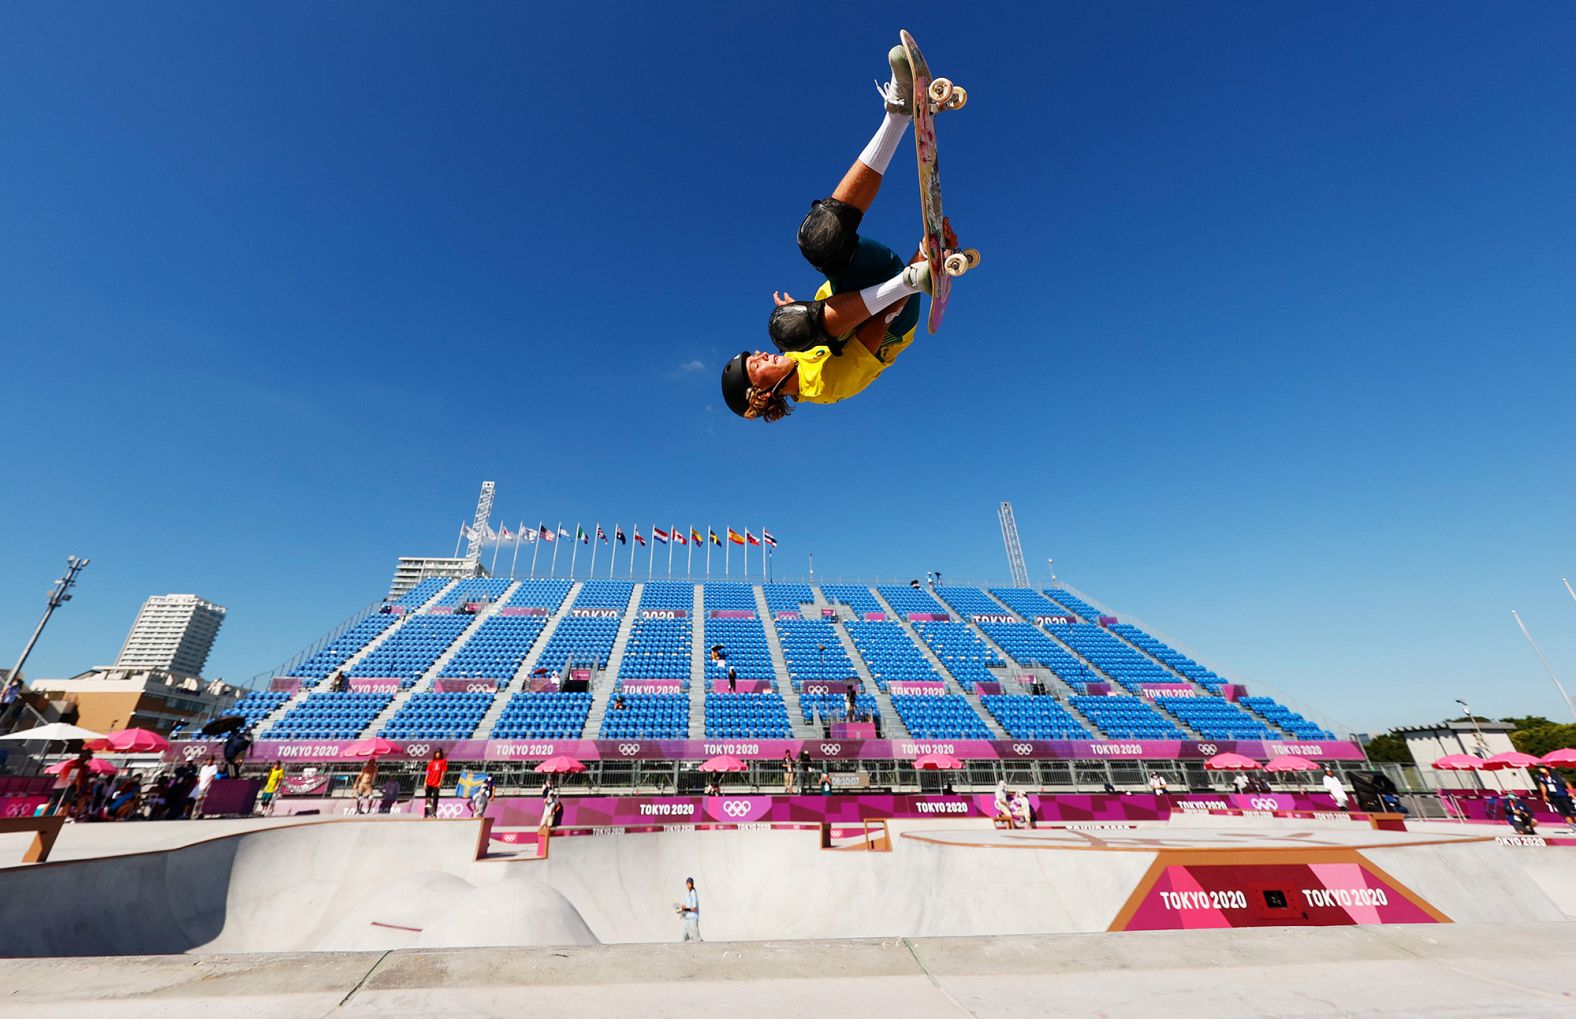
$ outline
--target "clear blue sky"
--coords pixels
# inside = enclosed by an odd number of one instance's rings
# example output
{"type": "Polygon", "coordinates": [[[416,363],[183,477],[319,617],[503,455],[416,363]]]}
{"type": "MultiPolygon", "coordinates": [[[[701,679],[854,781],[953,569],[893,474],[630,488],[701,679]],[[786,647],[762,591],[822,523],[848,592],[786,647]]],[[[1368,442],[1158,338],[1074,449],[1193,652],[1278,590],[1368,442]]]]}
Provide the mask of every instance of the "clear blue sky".
{"type": "MultiPolygon", "coordinates": [[[[769,526],[780,539],[779,572],[801,573],[812,550],[819,575],[999,577],[1006,573],[993,507],[1011,498],[1038,581],[1051,554],[1062,576],[1235,673],[1364,730],[1441,718],[1464,696],[1482,713],[1561,713],[1558,700],[1508,614],[1518,607],[1576,687],[1576,608],[1558,582],[1576,573],[1572,330],[1576,321],[1576,6],[1171,4],[990,6],[681,4],[573,5],[87,5],[24,0],[0,4],[0,371],[4,386],[0,522],[0,664],[11,664],[68,552],[92,557],[77,599],[57,615],[28,672],[55,677],[111,660],[144,595],[195,591],[232,609],[208,671],[236,681],[273,666],[385,589],[396,554],[446,553],[483,477],[497,480],[502,519],[769,526]],[[721,405],[716,377],[727,356],[762,343],[772,289],[814,290],[792,236],[809,199],[827,193],[876,127],[884,51],[906,24],[973,101],[940,123],[949,212],[986,262],[958,286],[948,318],[861,398],[769,426],[737,421],[721,405]]],[[[911,147],[902,149],[864,230],[901,248],[918,234],[911,147]]]]}

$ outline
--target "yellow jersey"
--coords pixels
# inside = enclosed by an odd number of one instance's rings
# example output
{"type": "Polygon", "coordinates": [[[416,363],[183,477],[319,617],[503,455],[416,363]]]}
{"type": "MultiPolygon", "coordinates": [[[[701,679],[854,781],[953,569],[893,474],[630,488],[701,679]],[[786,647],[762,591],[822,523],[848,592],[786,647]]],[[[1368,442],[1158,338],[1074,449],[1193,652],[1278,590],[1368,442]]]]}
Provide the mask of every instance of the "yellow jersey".
{"type": "MultiPolygon", "coordinates": [[[[858,339],[850,339],[844,347],[841,356],[834,356],[829,346],[820,345],[803,352],[787,352],[785,356],[796,363],[799,399],[804,402],[831,404],[860,393],[886,369],[913,341],[917,329],[912,328],[899,338],[887,333],[877,353],[871,353],[858,339]]],[[[816,299],[823,299],[830,294],[830,284],[823,284],[816,299]]]]}

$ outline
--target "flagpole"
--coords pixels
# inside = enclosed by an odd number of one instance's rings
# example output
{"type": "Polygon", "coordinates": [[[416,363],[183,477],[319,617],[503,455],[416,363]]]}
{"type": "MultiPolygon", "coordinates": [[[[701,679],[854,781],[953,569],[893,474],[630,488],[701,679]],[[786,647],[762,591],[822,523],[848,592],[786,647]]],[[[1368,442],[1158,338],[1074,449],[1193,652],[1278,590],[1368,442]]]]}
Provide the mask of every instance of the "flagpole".
{"type": "Polygon", "coordinates": [[[557,532],[562,530],[560,520],[556,529],[555,529],[553,542],[554,546],[551,569],[552,573],[552,577],[556,578],[556,560],[560,543],[561,535],[557,532]]]}
{"type": "Polygon", "coordinates": [[[725,578],[731,577],[731,528],[725,528],[725,578]]]}
{"type": "Polygon", "coordinates": [[[618,535],[621,529],[621,525],[615,524],[615,534],[610,543],[610,556],[609,579],[613,578],[616,565],[616,555],[618,540],[618,535]]]}
{"type": "MultiPolygon", "coordinates": [[[[633,541],[633,535],[629,545],[630,554],[629,559],[629,577],[632,581],[635,569],[633,560],[639,542],[633,541]]],[[[638,525],[632,525],[632,531],[638,534],[638,525]]]]}
{"type": "Polygon", "coordinates": [[[533,539],[533,553],[531,565],[531,577],[535,580],[535,574],[537,558],[542,540],[542,532],[544,529],[539,520],[539,523],[533,539]]]}
{"type": "Polygon", "coordinates": [[[711,554],[710,550],[713,544],[711,539],[714,533],[708,524],[706,559],[706,576],[709,581],[710,575],[710,558],[711,554]]]}
{"type": "MultiPolygon", "coordinates": [[[[496,533],[493,537],[495,549],[491,564],[488,571],[492,575],[496,575],[496,564],[498,555],[501,548],[501,539],[496,533]]],[[[501,527],[505,525],[500,524],[501,527]]]]}
{"type": "Polygon", "coordinates": [[[590,575],[594,580],[598,550],[598,546],[601,530],[599,521],[595,526],[595,530],[592,537],[593,557],[590,569],[590,575]]]}
{"type": "Polygon", "coordinates": [[[572,551],[570,571],[570,576],[572,580],[575,576],[575,570],[578,552],[578,546],[580,543],[580,536],[583,532],[578,521],[575,535],[572,539],[574,547],[572,551]]]}
{"type": "Polygon", "coordinates": [[[648,557],[648,580],[652,579],[654,575],[654,557],[655,535],[655,528],[653,524],[649,536],[649,545],[650,551],[648,557]]]}
{"type": "Polygon", "coordinates": [[[1568,709],[1576,716],[1576,701],[1572,701],[1566,693],[1562,683],[1554,672],[1517,612],[1512,609],[1512,615],[1546,671],[1555,684],[1568,709]]]}
{"type": "Polygon", "coordinates": [[[523,535],[523,521],[518,524],[514,537],[515,540],[511,563],[510,580],[515,579],[515,570],[518,558],[519,545],[523,535]]]}
{"type": "Polygon", "coordinates": [[[768,584],[772,581],[770,571],[771,561],[770,557],[772,548],[766,541],[766,531],[763,526],[761,533],[763,564],[762,571],[768,584]]]}
{"type": "Polygon", "coordinates": [[[457,536],[454,554],[453,558],[458,558],[460,549],[461,543],[465,536],[467,529],[467,525],[462,521],[459,533],[457,536]]]}
{"type": "Polygon", "coordinates": [[[689,534],[689,548],[687,552],[686,569],[686,577],[692,580],[693,574],[692,570],[693,558],[693,548],[696,532],[692,525],[689,534]]]}
{"type": "Polygon", "coordinates": [[[668,547],[669,551],[667,572],[668,574],[668,579],[672,579],[672,565],[673,551],[674,535],[670,527],[668,547]]]}

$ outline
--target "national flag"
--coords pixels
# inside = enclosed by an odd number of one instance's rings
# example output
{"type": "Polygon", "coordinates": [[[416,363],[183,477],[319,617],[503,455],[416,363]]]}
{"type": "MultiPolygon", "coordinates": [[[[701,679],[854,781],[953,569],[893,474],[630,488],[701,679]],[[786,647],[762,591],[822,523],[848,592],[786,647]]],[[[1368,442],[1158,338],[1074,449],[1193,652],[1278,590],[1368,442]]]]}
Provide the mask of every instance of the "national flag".
{"type": "Polygon", "coordinates": [[[583,543],[589,543],[589,536],[580,525],[577,524],[576,533],[576,537],[583,543]]]}
{"type": "Polygon", "coordinates": [[[507,529],[506,525],[500,524],[498,535],[500,541],[512,540],[515,536],[507,529]]]}
{"type": "Polygon", "coordinates": [[[660,543],[666,544],[669,539],[669,535],[667,531],[659,528],[653,528],[652,533],[653,538],[660,543]]]}
{"type": "Polygon", "coordinates": [[[690,530],[690,540],[693,545],[698,545],[702,544],[704,540],[698,531],[692,527],[690,530]]]}
{"type": "Polygon", "coordinates": [[[482,533],[487,541],[496,541],[498,537],[497,533],[492,530],[490,524],[484,523],[482,529],[482,533]]]}
{"type": "Polygon", "coordinates": [[[572,538],[573,536],[564,528],[561,525],[558,529],[558,536],[566,538],[572,538]]]}
{"type": "Polygon", "coordinates": [[[675,528],[672,532],[672,538],[675,544],[682,545],[687,545],[687,540],[685,536],[679,529],[675,528]]]}
{"type": "Polygon", "coordinates": [[[599,525],[596,526],[596,537],[604,543],[607,543],[608,537],[603,528],[599,525]]]}
{"type": "Polygon", "coordinates": [[[761,537],[765,544],[775,549],[777,546],[777,542],[773,535],[768,531],[763,530],[762,536],[761,537]]]}
{"type": "Polygon", "coordinates": [[[748,544],[758,546],[762,543],[751,533],[747,530],[745,533],[748,544]]]}
{"type": "Polygon", "coordinates": [[[548,542],[556,542],[557,536],[553,530],[544,527],[541,531],[541,540],[548,542]]]}
{"type": "Polygon", "coordinates": [[[645,546],[646,541],[636,526],[633,532],[633,540],[642,546],[645,546]]]}
{"type": "Polygon", "coordinates": [[[522,538],[525,542],[530,543],[536,541],[538,537],[538,529],[529,529],[521,533],[522,538]]]}
{"type": "Polygon", "coordinates": [[[727,537],[730,542],[742,545],[746,543],[746,539],[729,527],[727,530],[727,537]]]}
{"type": "Polygon", "coordinates": [[[627,537],[621,526],[617,526],[615,534],[616,540],[621,544],[627,544],[627,537]]]}
{"type": "Polygon", "coordinates": [[[712,529],[708,528],[708,533],[709,541],[713,544],[719,546],[723,544],[721,537],[712,529]]]}

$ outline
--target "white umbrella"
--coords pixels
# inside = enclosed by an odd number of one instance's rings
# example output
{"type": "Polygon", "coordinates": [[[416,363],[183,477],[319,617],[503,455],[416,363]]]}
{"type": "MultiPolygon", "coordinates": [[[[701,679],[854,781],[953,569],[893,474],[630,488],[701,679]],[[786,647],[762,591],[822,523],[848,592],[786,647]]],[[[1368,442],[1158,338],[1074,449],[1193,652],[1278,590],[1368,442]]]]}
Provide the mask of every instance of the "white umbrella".
{"type": "Polygon", "coordinates": [[[65,723],[55,722],[31,729],[0,736],[0,740],[19,741],[34,741],[38,742],[55,741],[89,740],[102,738],[103,734],[65,723]]]}

